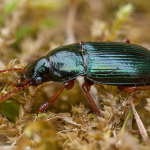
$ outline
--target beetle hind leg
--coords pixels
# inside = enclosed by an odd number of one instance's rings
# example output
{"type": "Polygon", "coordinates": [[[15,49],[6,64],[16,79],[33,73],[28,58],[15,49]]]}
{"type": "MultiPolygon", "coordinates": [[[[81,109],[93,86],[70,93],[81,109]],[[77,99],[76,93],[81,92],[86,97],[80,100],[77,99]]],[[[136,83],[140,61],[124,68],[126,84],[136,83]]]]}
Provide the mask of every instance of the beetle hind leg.
{"type": "Polygon", "coordinates": [[[125,39],[121,42],[127,43],[130,43],[129,39],[125,39]]]}
{"type": "Polygon", "coordinates": [[[148,86],[128,86],[130,87],[126,86],[118,86],[118,89],[122,92],[129,93],[139,90],[150,90],[150,85],[146,85],[148,86]]]}

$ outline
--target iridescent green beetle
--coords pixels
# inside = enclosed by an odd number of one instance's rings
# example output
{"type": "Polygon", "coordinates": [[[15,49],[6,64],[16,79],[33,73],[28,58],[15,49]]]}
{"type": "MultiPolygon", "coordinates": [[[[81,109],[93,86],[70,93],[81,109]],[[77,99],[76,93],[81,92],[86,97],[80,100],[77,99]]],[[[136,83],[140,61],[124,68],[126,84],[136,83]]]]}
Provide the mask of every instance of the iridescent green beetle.
{"type": "MultiPolygon", "coordinates": [[[[114,85],[118,86],[119,90],[125,92],[132,92],[139,89],[150,89],[150,68],[149,70],[150,62],[150,51],[145,48],[141,46],[129,43],[129,40],[125,40],[121,42],[82,42],[64,46],[56,48],[52,51],[50,51],[47,55],[35,60],[31,62],[23,69],[22,74],[13,85],[17,86],[18,88],[1,97],[0,96],[0,101],[6,99],[11,96],[12,93],[19,91],[30,86],[37,86],[43,83],[48,81],[59,82],[64,82],[63,86],[50,100],[42,105],[39,109],[37,113],[42,112],[51,104],[54,102],[63,90],[65,88],[68,90],[73,88],[75,78],[79,76],[84,76],[85,80],[82,87],[93,110],[98,116],[102,117],[99,109],[98,109],[89,93],[91,85],[95,82],[103,84],[114,85]]],[[[1,72],[16,70],[16,68],[14,69],[2,70],[1,72]]]]}

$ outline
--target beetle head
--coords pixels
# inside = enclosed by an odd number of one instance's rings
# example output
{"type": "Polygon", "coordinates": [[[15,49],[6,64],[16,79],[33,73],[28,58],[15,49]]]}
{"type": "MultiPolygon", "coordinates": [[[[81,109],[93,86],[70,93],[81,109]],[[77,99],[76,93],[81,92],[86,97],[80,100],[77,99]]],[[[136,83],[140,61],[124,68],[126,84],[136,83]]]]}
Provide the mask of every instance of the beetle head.
{"type": "Polygon", "coordinates": [[[37,59],[31,62],[27,65],[22,73],[21,77],[19,78],[20,80],[17,84],[18,87],[28,84],[30,81],[32,86],[37,86],[43,83],[44,82],[49,81],[50,79],[49,70],[50,72],[50,65],[49,61],[47,57],[44,57],[37,59]]]}

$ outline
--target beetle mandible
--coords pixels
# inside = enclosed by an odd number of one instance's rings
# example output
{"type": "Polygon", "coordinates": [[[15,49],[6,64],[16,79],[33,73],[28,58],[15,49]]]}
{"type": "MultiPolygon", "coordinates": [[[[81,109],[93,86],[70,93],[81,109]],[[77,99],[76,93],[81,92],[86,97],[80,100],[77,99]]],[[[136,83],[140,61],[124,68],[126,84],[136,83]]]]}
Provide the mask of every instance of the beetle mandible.
{"type": "MultiPolygon", "coordinates": [[[[96,82],[98,83],[117,86],[120,91],[128,93],[137,90],[143,89],[145,90],[150,89],[150,68],[149,70],[150,62],[150,51],[144,47],[130,43],[128,39],[126,39],[121,42],[82,42],[59,47],[51,51],[46,55],[29,63],[23,70],[21,76],[17,79],[13,85],[17,86],[18,88],[6,94],[0,98],[0,102],[4,101],[4,100],[11,96],[11,94],[26,88],[29,86],[37,86],[43,83],[48,81],[59,82],[64,82],[63,86],[49,101],[45,103],[38,109],[37,114],[43,111],[57,99],[60,94],[65,88],[68,90],[73,88],[75,78],[79,76],[84,76],[85,81],[82,86],[83,91],[84,91],[91,106],[93,110],[98,116],[102,117],[100,111],[97,107],[89,93],[91,86],[96,82]]],[[[11,71],[21,69],[13,68],[15,69],[2,70],[1,72],[11,71]]]]}

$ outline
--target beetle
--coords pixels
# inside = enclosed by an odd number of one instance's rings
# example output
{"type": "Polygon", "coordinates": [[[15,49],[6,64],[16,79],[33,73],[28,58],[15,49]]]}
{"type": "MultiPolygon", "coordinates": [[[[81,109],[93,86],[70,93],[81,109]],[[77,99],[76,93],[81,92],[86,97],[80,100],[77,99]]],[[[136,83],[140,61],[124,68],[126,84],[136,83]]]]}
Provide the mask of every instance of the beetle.
{"type": "MultiPolygon", "coordinates": [[[[70,90],[74,85],[74,81],[76,77],[80,76],[84,76],[85,81],[82,85],[82,88],[85,93],[90,104],[92,108],[96,115],[103,117],[100,112],[89,93],[90,89],[94,82],[104,84],[117,86],[120,91],[128,93],[138,90],[143,89],[145,90],[150,89],[150,68],[149,70],[150,62],[150,51],[143,47],[135,44],[131,44],[127,38],[121,42],[83,42],[62,46],[55,49],[51,51],[46,55],[40,58],[36,59],[31,62],[24,68],[20,77],[15,81],[13,85],[18,87],[16,89],[6,94],[0,98],[0,103],[6,99],[16,92],[26,88],[29,86],[37,86],[45,82],[50,81],[64,83],[61,89],[47,102],[42,105],[37,111],[37,115],[42,112],[57,99],[61,92],[65,89],[70,90]]],[[[13,69],[4,70],[0,71],[1,72],[19,70],[19,68],[11,68],[13,69]]]]}

